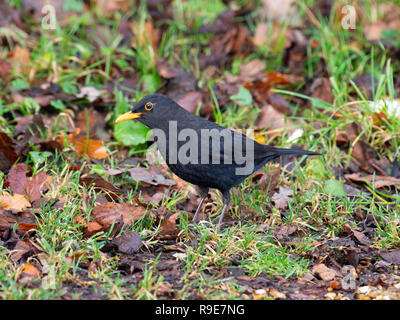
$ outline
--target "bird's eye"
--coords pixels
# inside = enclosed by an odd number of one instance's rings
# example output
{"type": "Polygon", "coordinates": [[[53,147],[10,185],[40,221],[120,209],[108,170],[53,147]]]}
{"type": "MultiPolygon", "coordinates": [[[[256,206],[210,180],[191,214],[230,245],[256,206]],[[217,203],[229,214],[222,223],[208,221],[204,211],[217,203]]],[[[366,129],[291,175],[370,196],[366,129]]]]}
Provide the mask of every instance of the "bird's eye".
{"type": "Polygon", "coordinates": [[[145,104],[145,110],[148,111],[152,110],[153,106],[153,103],[149,102],[145,104]]]}

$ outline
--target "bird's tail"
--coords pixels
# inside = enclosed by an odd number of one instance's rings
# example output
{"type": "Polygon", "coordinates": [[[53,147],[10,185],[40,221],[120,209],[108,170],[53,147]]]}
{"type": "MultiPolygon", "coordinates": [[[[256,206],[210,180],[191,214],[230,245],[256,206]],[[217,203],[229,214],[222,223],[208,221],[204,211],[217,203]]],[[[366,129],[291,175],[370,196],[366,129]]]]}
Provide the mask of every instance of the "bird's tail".
{"type": "Polygon", "coordinates": [[[321,155],[321,153],[306,150],[296,149],[277,148],[274,148],[275,153],[280,156],[285,155],[295,155],[293,156],[300,155],[321,155]]]}

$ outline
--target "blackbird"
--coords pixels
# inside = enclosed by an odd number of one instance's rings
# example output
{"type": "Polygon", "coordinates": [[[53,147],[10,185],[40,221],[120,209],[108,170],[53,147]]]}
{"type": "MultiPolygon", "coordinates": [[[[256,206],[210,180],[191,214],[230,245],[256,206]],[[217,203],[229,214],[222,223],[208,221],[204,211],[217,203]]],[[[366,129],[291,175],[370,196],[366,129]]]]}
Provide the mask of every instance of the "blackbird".
{"type": "Polygon", "coordinates": [[[135,119],[152,129],[153,135],[159,149],[169,168],[179,177],[199,187],[201,200],[193,218],[195,223],[210,188],[218,189],[222,193],[223,207],[218,223],[218,231],[230,201],[230,189],[238,184],[268,162],[285,155],[321,155],[316,152],[294,149],[277,148],[261,144],[238,132],[226,128],[190,113],[168,97],[161,94],[152,94],[143,98],[132,107],[131,111],[119,116],[115,121],[118,122],[135,119]]]}

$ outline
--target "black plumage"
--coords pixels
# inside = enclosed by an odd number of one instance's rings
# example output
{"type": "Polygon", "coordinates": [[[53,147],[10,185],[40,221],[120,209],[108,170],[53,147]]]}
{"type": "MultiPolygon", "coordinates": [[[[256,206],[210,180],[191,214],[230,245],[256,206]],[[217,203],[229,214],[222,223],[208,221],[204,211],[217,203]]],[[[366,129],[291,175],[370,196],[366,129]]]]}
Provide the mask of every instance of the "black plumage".
{"type": "Polygon", "coordinates": [[[201,201],[193,219],[196,219],[210,188],[218,189],[222,194],[224,205],[218,224],[219,228],[230,199],[229,190],[240,183],[246,178],[268,162],[278,158],[283,155],[318,155],[319,153],[295,149],[283,149],[260,144],[240,133],[223,127],[190,113],[166,96],[159,94],[152,94],[142,99],[134,105],[130,112],[119,117],[116,121],[124,121],[130,119],[136,119],[152,129],[155,134],[158,147],[168,166],[179,177],[199,187],[201,197],[201,201]]]}

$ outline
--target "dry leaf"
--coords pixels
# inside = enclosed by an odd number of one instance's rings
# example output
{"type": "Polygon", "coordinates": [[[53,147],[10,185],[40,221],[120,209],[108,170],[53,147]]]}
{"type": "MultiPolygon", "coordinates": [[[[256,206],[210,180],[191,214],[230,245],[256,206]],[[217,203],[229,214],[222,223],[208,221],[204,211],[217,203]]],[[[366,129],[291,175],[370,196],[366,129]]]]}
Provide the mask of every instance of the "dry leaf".
{"type": "Polygon", "coordinates": [[[132,178],[136,181],[144,182],[149,184],[152,185],[159,186],[157,185],[167,186],[171,186],[176,185],[175,181],[168,179],[167,179],[160,174],[154,174],[150,173],[147,169],[136,167],[138,168],[132,168],[128,170],[132,178]]]}
{"type": "Polygon", "coordinates": [[[179,229],[178,229],[176,224],[176,220],[179,216],[179,213],[175,213],[161,223],[161,230],[158,236],[161,239],[167,240],[168,239],[176,239],[179,233],[179,229]]]}
{"type": "Polygon", "coordinates": [[[94,185],[94,189],[98,191],[102,191],[107,193],[112,199],[116,199],[119,195],[123,193],[122,191],[109,182],[104,179],[103,178],[92,175],[84,175],[79,179],[79,184],[87,186],[94,185]]]}
{"type": "Polygon", "coordinates": [[[10,210],[14,213],[20,212],[31,206],[30,202],[27,200],[25,195],[19,194],[14,194],[12,197],[8,192],[4,191],[3,190],[3,194],[0,197],[0,207],[1,207],[6,210],[10,210]]]}
{"type": "Polygon", "coordinates": [[[312,272],[312,273],[316,274],[315,273],[319,275],[322,280],[326,281],[330,281],[334,279],[336,275],[336,274],[335,270],[328,268],[326,265],[322,264],[318,264],[313,267],[312,272]]]}
{"type": "Polygon", "coordinates": [[[146,209],[141,206],[136,206],[128,204],[120,204],[112,202],[108,202],[110,203],[101,204],[94,207],[92,211],[92,215],[95,221],[99,223],[106,228],[110,228],[112,224],[117,222],[122,219],[123,224],[129,225],[133,222],[141,218],[145,213],[146,209]]]}
{"type": "Polygon", "coordinates": [[[293,126],[292,122],[289,118],[285,120],[285,114],[278,111],[273,107],[268,104],[262,107],[260,112],[256,121],[256,126],[263,129],[268,127],[269,131],[268,135],[271,139],[281,134],[281,129],[287,126],[293,126]]]}
{"type": "Polygon", "coordinates": [[[47,186],[48,176],[42,171],[37,174],[31,178],[27,178],[26,174],[27,168],[25,163],[19,163],[11,169],[7,177],[10,187],[14,194],[19,194],[27,196],[30,202],[33,202],[39,200],[43,192],[47,186]]]}
{"type": "Polygon", "coordinates": [[[16,161],[18,159],[18,155],[15,151],[15,145],[11,139],[4,133],[0,131],[0,170],[6,170],[10,168],[16,161]]]}
{"type": "Polygon", "coordinates": [[[65,137],[64,135],[59,136],[56,140],[58,143],[63,144],[65,138],[69,144],[72,144],[76,146],[74,148],[78,155],[86,154],[91,157],[95,159],[103,159],[108,157],[108,153],[104,146],[104,144],[102,141],[98,140],[89,139],[85,137],[81,137],[77,138],[81,130],[78,127],[74,132],[65,137]]]}
{"type": "Polygon", "coordinates": [[[15,194],[25,194],[25,185],[28,180],[26,175],[27,167],[25,163],[20,163],[11,168],[7,176],[7,179],[9,183],[10,188],[13,192],[15,194]]]}
{"type": "Polygon", "coordinates": [[[371,175],[361,176],[363,175],[359,172],[357,173],[349,174],[345,174],[345,178],[348,180],[355,182],[359,182],[368,183],[372,185],[373,185],[373,187],[377,189],[385,187],[389,187],[393,186],[400,190],[400,179],[389,176],[371,175]]]}
{"type": "Polygon", "coordinates": [[[0,59],[0,78],[2,78],[5,83],[6,83],[9,77],[12,66],[4,59],[0,59]]]}
{"type": "Polygon", "coordinates": [[[20,275],[18,279],[18,283],[22,285],[24,285],[32,281],[33,279],[38,278],[41,276],[41,273],[39,269],[35,266],[29,263],[28,263],[26,264],[25,264],[20,275]]]}
{"type": "Polygon", "coordinates": [[[202,96],[201,92],[195,91],[191,91],[177,101],[178,104],[188,111],[194,114],[197,108],[202,102],[202,96]]]}
{"type": "Polygon", "coordinates": [[[116,245],[117,246],[119,251],[125,254],[129,254],[130,255],[138,251],[142,245],[142,240],[140,236],[137,232],[133,231],[128,231],[130,232],[126,232],[122,235],[112,240],[112,243],[116,245]]]}
{"type": "Polygon", "coordinates": [[[278,210],[282,210],[286,209],[288,205],[288,201],[293,194],[293,191],[289,188],[284,187],[280,186],[279,188],[279,192],[274,194],[272,197],[273,202],[274,200],[275,206],[278,210]]]}
{"type": "Polygon", "coordinates": [[[30,54],[29,50],[25,48],[22,48],[18,45],[16,45],[13,50],[12,55],[10,59],[13,63],[14,70],[17,75],[19,73],[28,74],[30,70],[30,68],[29,64],[31,63],[30,54]]]}

